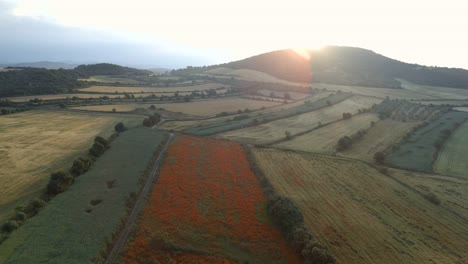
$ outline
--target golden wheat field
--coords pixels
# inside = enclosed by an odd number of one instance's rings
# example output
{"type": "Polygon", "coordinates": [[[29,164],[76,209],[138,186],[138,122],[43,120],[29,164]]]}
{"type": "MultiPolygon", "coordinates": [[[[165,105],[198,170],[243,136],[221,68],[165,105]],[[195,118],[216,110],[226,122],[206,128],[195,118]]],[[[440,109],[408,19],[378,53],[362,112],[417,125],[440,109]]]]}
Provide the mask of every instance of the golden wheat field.
{"type": "Polygon", "coordinates": [[[401,84],[404,89],[414,92],[418,94],[430,96],[443,99],[458,99],[456,100],[464,99],[468,99],[468,90],[464,89],[460,89],[445,87],[441,87],[429,86],[419,85],[400,79],[399,80],[401,84]]]}
{"type": "Polygon", "coordinates": [[[355,158],[367,161],[373,161],[373,157],[376,152],[383,152],[400,141],[402,137],[421,122],[406,122],[396,121],[389,119],[384,120],[381,120],[375,123],[373,127],[369,129],[363,139],[354,142],[350,149],[340,152],[339,155],[355,158]]]}
{"type": "MultiPolygon", "coordinates": [[[[207,83],[205,84],[196,85],[190,86],[166,87],[139,87],[107,86],[94,86],[86,88],[80,89],[81,92],[110,93],[173,93],[178,91],[183,92],[202,91],[206,90],[222,88],[228,88],[228,86],[223,84],[215,83],[207,83]]],[[[223,93],[227,90],[225,89],[216,92],[223,93]]]]}
{"type": "Polygon", "coordinates": [[[3,98],[9,100],[13,102],[27,102],[30,100],[38,99],[45,100],[53,100],[70,98],[75,97],[82,98],[80,99],[97,98],[107,96],[107,97],[112,98],[123,97],[123,95],[115,94],[104,94],[94,93],[90,94],[82,93],[73,93],[69,94],[59,94],[41,95],[27,96],[9,97],[3,98]]]}
{"type": "Polygon", "coordinates": [[[353,114],[357,113],[359,109],[368,108],[372,106],[373,104],[381,102],[381,99],[358,96],[352,96],[352,97],[334,105],[310,112],[298,115],[288,118],[281,119],[257,126],[236,130],[220,134],[220,137],[247,143],[263,144],[284,138],[287,130],[289,132],[293,135],[315,128],[321,123],[323,125],[341,119],[344,112],[349,112],[353,114]]]}
{"type": "Polygon", "coordinates": [[[396,181],[364,163],[321,155],[299,153],[288,151],[260,148],[253,151],[256,162],[279,194],[289,197],[298,205],[304,214],[305,223],[319,241],[327,244],[340,263],[465,263],[468,259],[466,245],[468,230],[465,219],[458,216],[445,206],[432,204],[420,194],[396,181]]]}
{"type": "Polygon", "coordinates": [[[0,193],[0,220],[5,219],[15,206],[26,202],[32,197],[37,197],[47,183],[50,173],[56,170],[71,167],[72,160],[86,153],[88,148],[92,145],[93,138],[97,135],[109,136],[112,132],[116,123],[122,121],[128,126],[134,126],[141,123],[142,117],[113,115],[96,115],[78,114],[66,112],[38,111],[29,111],[0,117],[0,153],[2,158],[0,162],[0,185],[3,189],[0,193]]]}
{"type": "Polygon", "coordinates": [[[344,136],[350,136],[359,131],[360,130],[365,130],[371,127],[371,122],[375,122],[379,119],[377,115],[373,113],[363,113],[355,116],[350,119],[344,120],[327,125],[300,136],[294,138],[290,140],[276,144],[273,146],[280,148],[313,152],[330,154],[336,152],[337,143],[340,138],[344,136]]]}

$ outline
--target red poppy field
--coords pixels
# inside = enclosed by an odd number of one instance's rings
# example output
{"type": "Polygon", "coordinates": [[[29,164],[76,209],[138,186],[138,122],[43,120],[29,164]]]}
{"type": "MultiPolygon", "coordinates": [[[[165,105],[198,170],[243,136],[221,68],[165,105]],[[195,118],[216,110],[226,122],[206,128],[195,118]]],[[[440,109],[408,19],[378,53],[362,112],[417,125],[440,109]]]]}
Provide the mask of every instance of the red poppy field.
{"type": "Polygon", "coordinates": [[[249,167],[248,161],[240,145],[232,142],[186,136],[178,136],[170,148],[161,170],[158,180],[153,189],[138,225],[136,237],[129,244],[124,263],[151,263],[155,262],[172,263],[241,263],[245,262],[256,263],[300,263],[301,259],[289,246],[278,229],[272,225],[266,211],[266,198],[257,179],[249,167]]]}

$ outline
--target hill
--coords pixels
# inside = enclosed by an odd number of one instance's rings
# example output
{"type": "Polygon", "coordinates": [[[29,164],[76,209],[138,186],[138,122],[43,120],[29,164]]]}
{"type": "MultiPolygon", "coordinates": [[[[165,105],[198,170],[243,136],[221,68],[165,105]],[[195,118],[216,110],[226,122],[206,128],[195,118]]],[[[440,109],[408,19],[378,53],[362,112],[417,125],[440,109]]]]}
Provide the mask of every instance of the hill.
{"type": "Polygon", "coordinates": [[[153,73],[147,70],[142,70],[113,64],[105,63],[98,63],[100,64],[81,65],[75,68],[73,71],[82,77],[88,77],[96,75],[102,75],[123,76],[135,76],[148,75],[153,73]]]}
{"type": "Polygon", "coordinates": [[[0,67],[29,67],[36,68],[55,69],[61,69],[59,68],[66,69],[72,69],[78,66],[78,64],[67,63],[63,62],[62,62],[41,61],[37,62],[33,62],[17,63],[13,63],[7,64],[9,63],[0,64],[0,67]]]}
{"type": "Polygon", "coordinates": [[[313,51],[306,51],[310,56],[310,60],[305,59],[293,50],[280,50],[262,54],[245,59],[224,64],[221,66],[236,69],[250,69],[260,71],[288,81],[301,82],[317,82],[337,84],[376,87],[399,88],[401,83],[395,78],[400,78],[421,85],[453,87],[468,89],[468,70],[442,67],[430,67],[414,64],[409,64],[395,60],[365,49],[349,47],[328,46],[322,49],[313,51]]]}

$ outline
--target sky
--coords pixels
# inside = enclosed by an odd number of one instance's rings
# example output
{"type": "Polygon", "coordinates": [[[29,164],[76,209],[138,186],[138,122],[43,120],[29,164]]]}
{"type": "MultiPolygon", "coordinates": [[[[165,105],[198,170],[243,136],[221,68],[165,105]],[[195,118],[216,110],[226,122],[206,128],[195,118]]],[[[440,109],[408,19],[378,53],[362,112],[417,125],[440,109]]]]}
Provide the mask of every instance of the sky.
{"type": "Polygon", "coordinates": [[[446,0],[442,1],[400,0],[387,1],[367,0],[340,1],[336,0],[290,0],[286,1],[266,0],[240,0],[232,1],[208,0],[168,0],[164,1],[152,0],[83,0],[77,1],[55,0],[0,0],[0,62],[47,60],[89,62],[105,61],[135,65],[151,65],[163,67],[183,67],[187,65],[206,65],[236,60],[274,50],[288,48],[318,48],[325,45],[353,46],[370,49],[385,56],[407,62],[433,66],[458,67],[468,69],[468,33],[468,0],[446,0]]]}

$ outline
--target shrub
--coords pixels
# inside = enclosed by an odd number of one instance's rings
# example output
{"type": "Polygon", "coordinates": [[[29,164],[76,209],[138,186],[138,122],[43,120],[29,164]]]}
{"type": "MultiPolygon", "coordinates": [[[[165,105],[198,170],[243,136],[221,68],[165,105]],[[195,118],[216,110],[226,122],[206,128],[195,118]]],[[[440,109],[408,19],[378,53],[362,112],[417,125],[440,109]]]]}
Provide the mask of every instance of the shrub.
{"type": "Polygon", "coordinates": [[[385,159],[385,155],[384,153],[379,151],[380,152],[376,152],[373,157],[376,163],[380,164],[384,164],[385,159]]]}
{"type": "Polygon", "coordinates": [[[156,113],[144,119],[143,122],[143,126],[150,127],[152,127],[160,122],[161,118],[159,114],[156,113]]]}
{"type": "Polygon", "coordinates": [[[275,220],[279,225],[283,231],[287,234],[291,233],[296,226],[303,226],[303,216],[298,207],[289,199],[283,196],[276,195],[267,201],[267,206],[268,212],[272,215],[275,220]]]}
{"type": "Polygon", "coordinates": [[[50,180],[47,186],[47,190],[48,194],[52,195],[56,195],[65,191],[66,191],[73,182],[73,176],[67,173],[62,171],[57,171],[59,172],[52,173],[51,176],[50,180]]]}
{"type": "Polygon", "coordinates": [[[94,157],[98,157],[102,155],[105,151],[106,147],[100,143],[99,142],[95,142],[91,148],[89,150],[90,154],[94,156],[94,157]]]}
{"type": "Polygon", "coordinates": [[[6,233],[10,233],[15,230],[19,227],[19,223],[17,221],[13,220],[10,220],[3,224],[2,228],[2,232],[6,233]]]}
{"type": "Polygon", "coordinates": [[[73,162],[73,164],[70,170],[70,173],[75,177],[83,174],[88,171],[92,164],[92,163],[91,159],[87,158],[79,158],[73,162]]]}
{"type": "Polygon", "coordinates": [[[307,243],[307,244],[302,251],[302,255],[303,255],[305,261],[308,262],[316,264],[321,264],[336,263],[336,261],[334,257],[329,251],[329,250],[316,241],[312,239],[307,243]]]}
{"type": "Polygon", "coordinates": [[[436,205],[440,205],[441,201],[438,197],[438,196],[433,193],[429,193],[425,195],[425,198],[431,202],[432,203],[436,205]]]}
{"type": "Polygon", "coordinates": [[[109,144],[108,140],[100,136],[96,136],[98,137],[95,137],[94,141],[95,143],[99,143],[103,145],[106,149],[109,145],[109,144]]]}
{"type": "Polygon", "coordinates": [[[350,137],[348,136],[344,136],[338,140],[338,144],[337,149],[338,151],[342,151],[348,148],[352,145],[352,141],[350,137]]]}
{"type": "Polygon", "coordinates": [[[13,218],[13,220],[21,222],[25,221],[27,219],[27,215],[24,212],[18,211],[13,218]]]}
{"type": "Polygon", "coordinates": [[[124,126],[123,122],[120,122],[116,124],[114,128],[116,132],[119,132],[120,133],[125,131],[126,129],[125,124],[124,126]]]}

